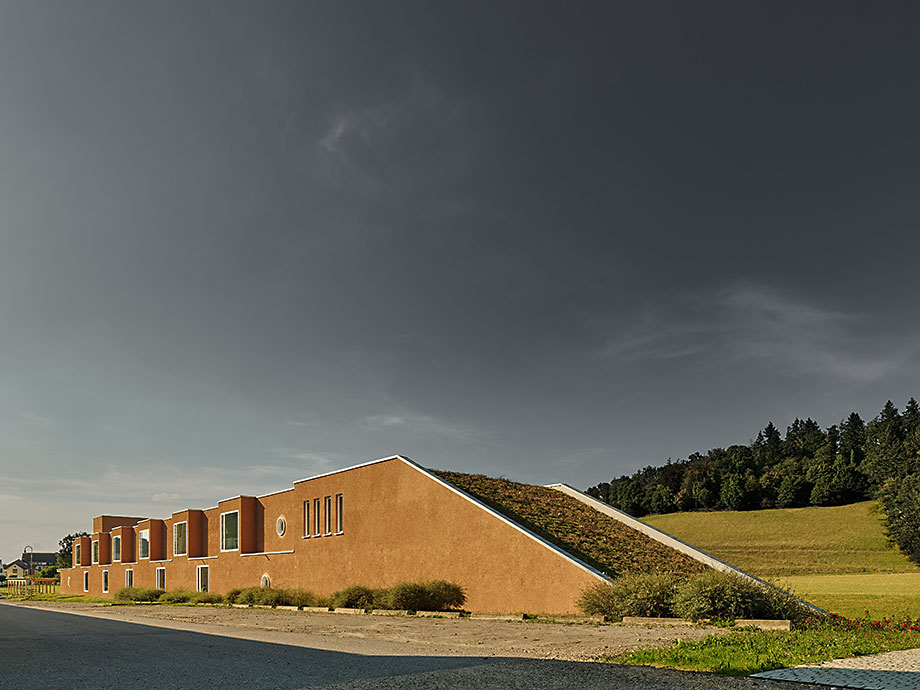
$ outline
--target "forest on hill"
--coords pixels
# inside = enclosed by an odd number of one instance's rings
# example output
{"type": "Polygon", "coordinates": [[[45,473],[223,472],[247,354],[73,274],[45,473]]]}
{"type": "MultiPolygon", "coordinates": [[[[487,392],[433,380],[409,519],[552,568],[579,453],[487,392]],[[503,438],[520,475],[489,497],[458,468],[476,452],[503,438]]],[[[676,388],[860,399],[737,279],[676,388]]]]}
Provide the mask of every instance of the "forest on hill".
{"type": "Polygon", "coordinates": [[[770,421],[750,444],[711,449],[705,453],[693,453],[684,460],[643,468],[631,476],[625,475],[589,488],[587,493],[634,516],[681,511],[750,509],[840,505],[877,497],[885,510],[888,533],[910,557],[920,564],[920,405],[911,397],[902,413],[890,400],[869,423],[854,411],[838,424],[823,430],[812,418],[794,420],[783,435],[770,421]]]}

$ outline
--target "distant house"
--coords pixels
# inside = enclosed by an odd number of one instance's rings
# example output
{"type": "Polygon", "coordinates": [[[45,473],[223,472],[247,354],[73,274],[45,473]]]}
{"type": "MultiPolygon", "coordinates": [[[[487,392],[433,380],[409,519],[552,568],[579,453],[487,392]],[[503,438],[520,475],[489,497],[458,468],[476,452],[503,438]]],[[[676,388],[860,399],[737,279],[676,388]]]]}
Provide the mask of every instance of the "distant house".
{"type": "Polygon", "coordinates": [[[574,613],[582,590],[629,572],[663,571],[688,574],[709,568],[735,569],[566,485],[533,486],[500,479],[429,470],[404,457],[394,456],[294,482],[293,487],[261,496],[236,496],[207,509],[184,509],[164,519],[105,515],[94,518],[92,535],[74,539],[73,567],[61,570],[61,593],[111,596],[124,586],[221,592],[248,586],[304,588],[323,596],[351,585],[386,587],[405,581],[449,580],[463,586],[467,596],[465,608],[474,612],[574,613]]]}
{"type": "Polygon", "coordinates": [[[57,565],[57,552],[38,552],[30,553],[24,551],[20,560],[25,563],[33,565],[35,573],[39,573],[43,569],[47,567],[57,565]]]}
{"type": "Polygon", "coordinates": [[[28,564],[20,559],[17,559],[6,566],[3,572],[8,579],[13,578],[20,578],[27,577],[29,573],[28,564]]]}

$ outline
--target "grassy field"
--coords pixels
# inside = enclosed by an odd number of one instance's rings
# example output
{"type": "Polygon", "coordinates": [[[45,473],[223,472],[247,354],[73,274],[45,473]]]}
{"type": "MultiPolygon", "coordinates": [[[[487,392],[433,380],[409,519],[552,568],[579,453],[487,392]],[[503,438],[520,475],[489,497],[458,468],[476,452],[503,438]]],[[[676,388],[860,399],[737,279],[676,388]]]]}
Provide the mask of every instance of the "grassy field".
{"type": "Polygon", "coordinates": [[[847,617],[863,616],[867,609],[873,617],[920,618],[920,569],[886,539],[876,502],[863,502],[846,506],[735,512],[679,513],[646,517],[646,522],[750,573],[783,584],[819,607],[847,617]]]}

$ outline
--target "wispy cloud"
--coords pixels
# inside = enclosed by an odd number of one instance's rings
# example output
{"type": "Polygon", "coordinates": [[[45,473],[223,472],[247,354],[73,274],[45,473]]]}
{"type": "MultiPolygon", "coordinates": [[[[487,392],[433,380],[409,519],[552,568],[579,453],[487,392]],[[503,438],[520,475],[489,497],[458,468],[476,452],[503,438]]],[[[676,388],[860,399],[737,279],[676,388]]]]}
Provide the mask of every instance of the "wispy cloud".
{"type": "Polygon", "coordinates": [[[54,423],[52,419],[40,415],[28,412],[23,412],[22,416],[25,421],[37,426],[48,426],[54,423]]]}
{"type": "Polygon", "coordinates": [[[688,295],[648,306],[639,321],[620,330],[611,337],[604,350],[605,355],[630,360],[659,360],[681,358],[697,358],[701,360],[757,362],[801,374],[823,376],[858,382],[872,381],[891,375],[918,353],[918,332],[893,334],[891,328],[878,328],[872,314],[830,310],[769,288],[757,285],[745,285],[706,294],[688,295]]]}
{"type": "Polygon", "coordinates": [[[373,432],[396,432],[438,436],[461,440],[469,439],[477,435],[474,430],[451,424],[427,415],[411,414],[378,414],[364,417],[359,425],[364,431],[373,432]]]}

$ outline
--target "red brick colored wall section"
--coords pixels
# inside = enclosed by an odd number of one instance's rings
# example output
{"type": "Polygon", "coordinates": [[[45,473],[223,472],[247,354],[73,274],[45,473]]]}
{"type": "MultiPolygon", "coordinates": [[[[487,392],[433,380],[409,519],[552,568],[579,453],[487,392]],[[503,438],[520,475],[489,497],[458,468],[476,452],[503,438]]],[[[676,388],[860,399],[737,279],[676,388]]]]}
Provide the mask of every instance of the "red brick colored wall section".
{"type": "MultiPolygon", "coordinates": [[[[602,578],[599,574],[499,517],[403,459],[394,458],[295,483],[294,488],[259,498],[243,497],[223,501],[202,513],[207,531],[207,558],[171,557],[172,517],[164,526],[170,537],[169,559],[166,563],[146,562],[110,566],[110,597],[123,584],[125,567],[133,567],[136,587],[153,587],[156,566],[167,567],[167,589],[195,589],[197,565],[209,566],[210,591],[223,592],[232,588],[258,585],[264,573],[275,587],[300,587],[324,595],[354,583],[379,588],[403,581],[448,580],[461,584],[467,592],[467,610],[491,612],[572,613],[581,590],[602,578]],[[220,552],[220,513],[240,509],[240,551],[220,552]],[[330,536],[313,534],[313,499],[320,499],[321,511],[328,495],[333,509],[330,536]],[[336,494],[343,494],[343,534],[336,534],[336,494]],[[310,500],[309,538],[305,538],[303,503],[310,500]],[[276,526],[278,516],[285,517],[286,531],[278,536],[276,526]]],[[[82,592],[81,569],[73,569],[69,587],[62,586],[62,592],[82,592]]],[[[101,576],[92,572],[89,593],[101,596],[101,576]]]]}

